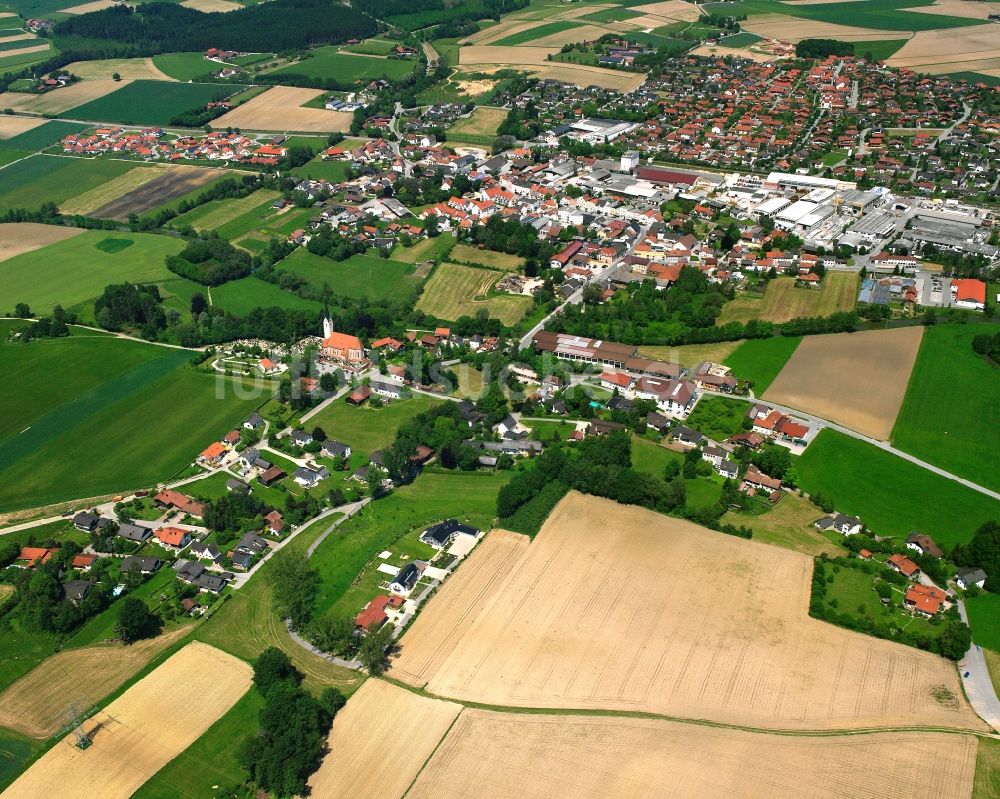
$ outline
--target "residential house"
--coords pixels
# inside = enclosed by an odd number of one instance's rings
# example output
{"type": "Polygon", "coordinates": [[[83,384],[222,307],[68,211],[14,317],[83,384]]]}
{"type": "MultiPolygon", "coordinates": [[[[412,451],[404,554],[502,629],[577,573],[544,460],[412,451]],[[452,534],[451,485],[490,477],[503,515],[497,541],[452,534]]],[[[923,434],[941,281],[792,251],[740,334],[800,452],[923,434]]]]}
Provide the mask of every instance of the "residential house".
{"type": "Polygon", "coordinates": [[[17,558],[17,565],[22,568],[32,569],[38,565],[47,563],[54,555],[60,551],[61,548],[22,547],[17,558]]]}
{"type": "Polygon", "coordinates": [[[208,559],[216,562],[220,559],[222,554],[220,549],[214,544],[202,542],[194,542],[189,549],[190,553],[196,557],[202,559],[208,559]]]}
{"type": "Polygon", "coordinates": [[[944,557],[944,553],[931,537],[923,534],[911,533],[907,538],[905,543],[907,548],[911,550],[916,551],[918,555],[929,555],[939,559],[944,557]]]}
{"type": "Polygon", "coordinates": [[[158,540],[160,544],[170,549],[179,550],[187,546],[191,541],[191,535],[190,531],[180,528],[169,526],[165,526],[154,531],[153,536],[158,540]]]}
{"type": "Polygon", "coordinates": [[[949,596],[939,588],[918,583],[908,587],[904,597],[904,606],[913,612],[928,618],[932,617],[938,613],[949,596]]]}
{"type": "Polygon", "coordinates": [[[284,519],[278,510],[273,510],[264,516],[264,522],[268,530],[275,535],[281,535],[285,527],[284,519]]]}
{"type": "Polygon", "coordinates": [[[411,562],[404,566],[393,579],[389,587],[392,592],[399,594],[407,594],[411,591],[418,581],[423,571],[424,564],[416,562],[411,562]]]}
{"type": "Polygon", "coordinates": [[[74,556],[71,562],[71,567],[81,571],[88,571],[99,556],[91,554],[79,554],[74,556]]]}
{"type": "Polygon", "coordinates": [[[838,513],[832,516],[825,516],[814,522],[814,526],[820,530],[833,530],[846,536],[856,535],[862,532],[863,528],[863,522],[858,518],[838,513]]]}
{"type": "Polygon", "coordinates": [[[744,482],[748,485],[757,489],[762,489],[771,492],[777,492],[781,487],[781,483],[780,479],[770,477],[759,470],[755,465],[751,464],[744,477],[744,482]]]}
{"type": "Polygon", "coordinates": [[[699,445],[705,438],[700,432],[684,425],[679,425],[671,432],[671,438],[681,444],[687,447],[694,447],[699,445]]]}
{"type": "Polygon", "coordinates": [[[162,566],[162,562],[159,558],[151,557],[126,556],[122,561],[120,565],[120,572],[127,573],[134,570],[145,576],[152,574],[159,570],[162,566]]]}
{"type": "Polygon", "coordinates": [[[377,630],[383,626],[388,619],[385,608],[389,604],[390,597],[386,595],[379,595],[374,598],[367,604],[363,610],[356,615],[355,620],[355,628],[363,632],[367,632],[373,629],[377,630]]]}
{"type": "Polygon", "coordinates": [[[209,445],[206,449],[202,451],[198,457],[199,461],[207,465],[218,465],[221,463],[228,451],[225,445],[217,441],[209,445]]]}
{"type": "Polygon", "coordinates": [[[158,492],[153,499],[154,504],[161,507],[173,508],[193,517],[201,517],[204,512],[204,504],[195,501],[181,493],[171,489],[165,489],[158,492]]]}
{"type": "Polygon", "coordinates": [[[987,576],[986,572],[980,568],[961,567],[957,570],[955,580],[957,585],[963,590],[968,590],[971,586],[975,586],[981,589],[985,587],[987,576]]]}
{"type": "Polygon", "coordinates": [[[86,532],[93,532],[96,528],[98,523],[99,517],[95,514],[87,512],[78,512],[72,519],[74,526],[79,530],[86,532]]]}
{"type": "Polygon", "coordinates": [[[130,523],[120,523],[117,535],[129,541],[137,543],[142,543],[148,540],[152,535],[152,531],[150,528],[130,523]]]}
{"type": "Polygon", "coordinates": [[[293,477],[296,483],[306,488],[313,488],[322,480],[330,476],[329,471],[324,467],[320,466],[318,469],[312,469],[308,467],[301,467],[296,470],[293,477]]]}
{"type": "Polygon", "coordinates": [[[232,492],[240,494],[248,493],[250,489],[249,485],[244,481],[234,478],[229,478],[226,483],[226,488],[227,492],[232,492]]]}
{"type": "Polygon", "coordinates": [[[651,412],[647,415],[646,422],[647,428],[652,429],[661,434],[666,433],[669,429],[671,423],[669,418],[657,412],[651,412]]]}
{"type": "Polygon", "coordinates": [[[361,405],[370,398],[372,391],[369,386],[364,385],[360,386],[347,397],[346,401],[351,404],[357,406],[361,405]]]}
{"type": "Polygon", "coordinates": [[[724,458],[715,467],[718,474],[728,479],[737,479],[739,472],[739,465],[737,462],[724,458]]]}
{"type": "Polygon", "coordinates": [[[352,451],[350,446],[335,440],[328,440],[322,444],[321,453],[325,456],[331,458],[339,458],[346,459],[350,457],[352,451]]]}
{"type": "Polygon", "coordinates": [[[442,549],[446,546],[458,535],[463,534],[475,537],[480,533],[478,529],[461,523],[452,518],[443,521],[425,530],[420,537],[421,541],[436,549],[442,549]]]}
{"type": "Polygon", "coordinates": [[[920,573],[920,569],[915,563],[905,556],[900,554],[893,554],[887,559],[886,564],[888,567],[902,574],[909,579],[915,579],[920,573]]]}
{"type": "Polygon", "coordinates": [[[253,412],[243,423],[243,428],[250,430],[254,430],[264,425],[265,422],[258,412],[253,412]]]}
{"type": "Polygon", "coordinates": [[[295,446],[304,447],[312,443],[314,439],[311,433],[305,430],[293,430],[290,434],[290,439],[295,446]]]}
{"type": "Polygon", "coordinates": [[[391,399],[400,399],[403,395],[403,391],[402,387],[393,383],[381,380],[372,379],[370,384],[371,391],[377,395],[391,399]]]}
{"type": "Polygon", "coordinates": [[[91,587],[91,583],[83,580],[70,580],[62,586],[64,598],[74,605],[78,605],[85,599],[89,592],[91,587]]]}

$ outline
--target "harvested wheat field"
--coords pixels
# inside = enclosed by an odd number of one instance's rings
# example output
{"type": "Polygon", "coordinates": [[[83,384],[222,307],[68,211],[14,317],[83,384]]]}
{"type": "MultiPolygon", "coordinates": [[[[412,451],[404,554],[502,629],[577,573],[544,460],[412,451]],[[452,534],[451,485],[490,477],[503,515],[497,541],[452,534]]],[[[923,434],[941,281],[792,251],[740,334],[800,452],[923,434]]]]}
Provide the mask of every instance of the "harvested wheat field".
{"type": "MultiPolygon", "coordinates": [[[[50,46],[47,43],[43,44],[36,44],[14,49],[7,50],[3,51],[3,58],[11,58],[17,56],[48,51],[50,46]]],[[[36,37],[32,36],[29,38],[37,40],[36,37]]],[[[12,106],[3,106],[5,108],[12,106]]]]}
{"type": "Polygon", "coordinates": [[[379,680],[369,679],[335,718],[328,739],[330,753],[309,780],[311,795],[321,799],[400,799],[416,777],[462,709],[458,704],[422,697],[379,680]]]}
{"type": "MultiPolygon", "coordinates": [[[[701,15],[698,7],[682,0],[661,0],[663,1],[640,5],[630,6],[629,10],[636,14],[665,19],[669,21],[697,21],[701,15]]],[[[630,17],[630,21],[639,22],[639,20],[630,17]]],[[[659,22],[660,26],[665,23],[659,22]]]]}
{"type": "Polygon", "coordinates": [[[251,685],[252,669],[245,662],[205,644],[195,642],[187,645],[84,724],[92,739],[92,745],[82,751],[73,746],[73,735],[56,744],[4,792],[5,799],[34,799],[41,796],[58,796],[62,799],[127,799],[154,774],[193,742],[236,703],[251,685]]]}
{"type": "Polygon", "coordinates": [[[976,67],[993,68],[1000,66],[1000,25],[989,24],[959,29],[962,32],[939,30],[918,32],[885,63],[891,66],[921,70],[927,65],[948,65],[947,69],[955,71],[975,69],[976,67]]]}
{"type": "Polygon", "coordinates": [[[324,93],[313,89],[276,86],[253,98],[215,120],[211,125],[218,130],[233,127],[252,130],[318,132],[343,132],[349,130],[353,115],[349,113],[302,107],[307,102],[324,93]]]}
{"type": "Polygon", "coordinates": [[[140,79],[169,81],[176,82],[175,79],[164,73],[155,66],[152,58],[109,59],[75,62],[67,66],[66,69],[84,80],[110,80],[115,73],[119,74],[121,78],[131,80],[140,79]]]}
{"type": "Polygon", "coordinates": [[[225,13],[243,8],[242,5],[231,0],[184,0],[180,5],[199,11],[207,13],[218,12],[225,13]]]}
{"type": "Polygon", "coordinates": [[[797,43],[803,39],[812,38],[830,38],[845,41],[861,41],[901,39],[900,31],[885,31],[825,22],[817,20],[795,18],[780,14],[754,15],[741,24],[742,29],[758,35],[791,43],[797,43]]]}
{"type": "Polygon", "coordinates": [[[88,2],[62,9],[60,13],[72,14],[76,15],[89,13],[113,7],[115,4],[114,0],[93,0],[92,2],[88,2]]]}
{"type": "Polygon", "coordinates": [[[119,644],[102,644],[61,651],[51,656],[0,694],[0,725],[37,738],[47,738],[56,733],[70,721],[66,710],[71,703],[82,713],[111,693],[190,630],[186,627],[181,627],[168,633],[126,647],[119,644]]]}
{"type": "Polygon", "coordinates": [[[904,397],[923,333],[922,327],[902,328],[806,337],[764,394],[765,399],[816,415],[880,440],[888,440],[904,397]]]}
{"type": "Polygon", "coordinates": [[[499,585],[527,551],[530,541],[526,535],[500,530],[492,530],[434,596],[406,633],[399,655],[392,664],[391,676],[416,687],[423,687],[431,676],[437,672],[475,620],[480,611],[494,595],[499,585]]]}
{"type": "MultiPolygon", "coordinates": [[[[38,114],[58,114],[104,96],[130,83],[127,79],[117,82],[110,80],[83,80],[74,84],[50,91],[42,95],[8,92],[0,94],[0,108],[11,108],[16,112],[22,112],[38,114]]],[[[12,55],[11,51],[6,51],[4,56],[12,55]]]]}
{"type": "Polygon", "coordinates": [[[84,231],[80,229],[35,223],[0,223],[0,262],[14,257],[78,235],[84,231]]]}
{"type": "Polygon", "coordinates": [[[555,509],[518,564],[484,604],[481,613],[427,683],[427,691],[441,697],[507,706],[643,711],[729,723],[788,729],[830,729],[923,724],[982,730],[983,726],[963,697],[953,665],[935,655],[845,630],[807,616],[813,560],[805,555],[713,532],[682,520],[572,492],[555,509]]]}
{"type": "Polygon", "coordinates": [[[721,729],[651,719],[509,714],[466,708],[407,794],[407,799],[545,799],[571,796],[575,799],[685,799],[696,796],[705,799],[801,799],[967,799],[971,795],[978,745],[975,736],[934,733],[882,733],[829,737],[791,737],[721,729]]]}
{"type": "Polygon", "coordinates": [[[630,92],[642,84],[646,78],[646,73],[630,73],[585,65],[565,64],[553,63],[541,68],[534,68],[529,70],[536,78],[557,80],[585,87],[592,85],[624,92],[630,92]]]}
{"type": "Polygon", "coordinates": [[[464,65],[480,64],[493,65],[507,64],[512,65],[547,65],[547,55],[559,52],[560,47],[502,46],[478,45],[463,47],[459,51],[459,64],[464,65]]]}
{"type": "Polygon", "coordinates": [[[901,9],[902,11],[986,20],[989,15],[1000,13],[1000,3],[983,1],[971,2],[967,0],[935,0],[934,4],[918,7],[901,9]]]}
{"type": "Polygon", "coordinates": [[[11,138],[34,128],[46,122],[47,120],[39,118],[18,117],[5,115],[0,115],[0,140],[11,138]]]}
{"type": "Polygon", "coordinates": [[[166,165],[153,165],[137,167],[61,204],[60,209],[63,213],[88,215],[144,185],[173,171],[174,167],[166,165]]]}

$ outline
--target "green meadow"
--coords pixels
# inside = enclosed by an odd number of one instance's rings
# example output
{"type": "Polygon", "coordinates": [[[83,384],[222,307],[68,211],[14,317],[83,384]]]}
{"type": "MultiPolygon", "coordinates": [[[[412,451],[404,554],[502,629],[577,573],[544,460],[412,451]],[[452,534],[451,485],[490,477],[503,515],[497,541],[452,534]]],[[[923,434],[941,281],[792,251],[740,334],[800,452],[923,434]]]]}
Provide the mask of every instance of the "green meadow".
{"type": "Polygon", "coordinates": [[[8,297],[14,302],[26,302],[38,314],[46,314],[58,303],[66,308],[95,299],[109,284],[125,282],[154,282],[175,277],[165,266],[165,256],[178,253],[183,247],[183,241],[168,236],[91,230],[77,236],[7,260],[0,271],[0,296],[8,297]],[[123,242],[131,242],[130,246],[120,247],[123,242]]]}
{"type": "Polygon", "coordinates": [[[375,300],[400,297],[416,285],[412,276],[413,266],[397,261],[364,255],[355,255],[342,262],[310,253],[304,248],[299,248],[275,267],[280,271],[287,271],[302,278],[314,289],[321,290],[328,285],[335,294],[358,299],[365,297],[375,300]]]}
{"type": "Polygon", "coordinates": [[[82,159],[45,155],[35,155],[0,171],[0,209],[19,208],[36,209],[46,202],[60,203],[86,192],[139,166],[137,162],[103,159],[82,159]]]}

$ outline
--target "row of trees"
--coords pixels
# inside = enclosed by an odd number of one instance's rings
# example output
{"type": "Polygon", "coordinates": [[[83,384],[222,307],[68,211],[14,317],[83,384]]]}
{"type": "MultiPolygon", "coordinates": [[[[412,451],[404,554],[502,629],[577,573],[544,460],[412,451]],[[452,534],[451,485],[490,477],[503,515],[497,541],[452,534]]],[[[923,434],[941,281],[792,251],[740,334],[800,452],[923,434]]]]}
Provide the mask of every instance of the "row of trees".
{"type": "Polygon", "coordinates": [[[147,56],[170,52],[199,52],[214,47],[245,52],[282,52],[306,49],[312,45],[343,42],[353,38],[367,38],[378,32],[377,23],[367,14],[350,7],[321,0],[275,0],[242,8],[227,14],[207,14],[172,3],[150,3],[134,8],[127,5],[117,5],[104,10],[72,17],[57,24],[53,32],[60,50],[87,51],[107,47],[119,51],[123,49],[135,56],[147,56]]]}

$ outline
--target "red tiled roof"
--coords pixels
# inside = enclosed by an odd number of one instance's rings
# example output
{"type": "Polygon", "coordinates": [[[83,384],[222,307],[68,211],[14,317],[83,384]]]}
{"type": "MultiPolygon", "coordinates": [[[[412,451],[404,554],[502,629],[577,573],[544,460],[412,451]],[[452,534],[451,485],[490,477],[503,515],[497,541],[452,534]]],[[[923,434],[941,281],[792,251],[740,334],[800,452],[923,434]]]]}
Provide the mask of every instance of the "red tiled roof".
{"type": "Polygon", "coordinates": [[[361,612],[356,615],[355,620],[355,625],[365,630],[367,630],[374,626],[379,628],[387,619],[384,609],[389,602],[390,598],[385,595],[380,595],[371,600],[361,612]]]}

